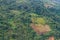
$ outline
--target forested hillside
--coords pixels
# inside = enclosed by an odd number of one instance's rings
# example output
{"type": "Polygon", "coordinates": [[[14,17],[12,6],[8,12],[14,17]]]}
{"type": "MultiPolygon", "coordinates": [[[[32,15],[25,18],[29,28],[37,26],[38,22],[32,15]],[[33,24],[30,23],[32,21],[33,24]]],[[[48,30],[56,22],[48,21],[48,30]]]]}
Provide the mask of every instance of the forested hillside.
{"type": "Polygon", "coordinates": [[[0,40],[52,40],[51,38],[53,37],[53,40],[59,40],[60,40],[60,1],[59,0],[55,1],[57,0],[0,0],[0,40]]]}

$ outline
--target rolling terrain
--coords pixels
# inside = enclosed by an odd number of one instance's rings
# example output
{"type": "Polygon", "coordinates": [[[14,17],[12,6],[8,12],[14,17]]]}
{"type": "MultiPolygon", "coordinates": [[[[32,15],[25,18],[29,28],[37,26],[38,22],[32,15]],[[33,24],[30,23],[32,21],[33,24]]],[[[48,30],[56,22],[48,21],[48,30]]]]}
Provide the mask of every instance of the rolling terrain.
{"type": "Polygon", "coordinates": [[[60,1],[58,0],[0,0],[0,40],[60,40],[60,1]]]}

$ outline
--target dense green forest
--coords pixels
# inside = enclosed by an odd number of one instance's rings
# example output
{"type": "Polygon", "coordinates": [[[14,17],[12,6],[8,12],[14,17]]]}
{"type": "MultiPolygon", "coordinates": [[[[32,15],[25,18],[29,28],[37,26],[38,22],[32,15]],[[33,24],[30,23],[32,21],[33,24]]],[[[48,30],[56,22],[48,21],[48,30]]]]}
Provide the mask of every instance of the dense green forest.
{"type": "MultiPolygon", "coordinates": [[[[54,36],[55,40],[60,40],[60,4],[57,3],[55,4],[54,5],[52,1],[44,0],[46,1],[42,0],[0,0],[0,40],[47,40],[50,36],[54,36]],[[47,32],[42,34],[40,33],[36,33],[38,32],[34,31],[34,27],[33,29],[34,25],[36,26],[37,25],[49,25],[50,29],[51,30],[47,32]]],[[[45,29],[45,26],[44,27],[45,29]]]]}

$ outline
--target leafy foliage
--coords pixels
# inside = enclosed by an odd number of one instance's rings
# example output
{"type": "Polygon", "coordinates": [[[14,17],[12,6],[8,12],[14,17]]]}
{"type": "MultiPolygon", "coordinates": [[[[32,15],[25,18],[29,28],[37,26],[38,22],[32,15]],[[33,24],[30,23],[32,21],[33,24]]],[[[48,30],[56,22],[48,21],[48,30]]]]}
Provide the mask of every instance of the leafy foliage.
{"type": "Polygon", "coordinates": [[[60,9],[59,5],[58,7],[54,6],[50,8],[48,6],[47,9],[44,5],[46,4],[46,0],[45,1],[39,0],[0,0],[0,40],[46,40],[46,38],[53,35],[54,36],[56,40],[59,40],[60,38],[60,10],[59,7],[60,9]],[[38,34],[32,29],[30,25],[32,23],[41,24],[45,25],[46,24],[50,26],[51,30],[51,31],[42,35],[38,34]]]}

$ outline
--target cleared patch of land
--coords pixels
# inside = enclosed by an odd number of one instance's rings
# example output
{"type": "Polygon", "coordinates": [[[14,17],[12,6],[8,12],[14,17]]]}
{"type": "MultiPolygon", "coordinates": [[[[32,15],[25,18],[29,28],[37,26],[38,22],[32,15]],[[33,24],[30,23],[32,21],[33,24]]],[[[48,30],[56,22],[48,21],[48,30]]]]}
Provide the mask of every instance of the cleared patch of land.
{"type": "Polygon", "coordinates": [[[54,40],[54,36],[52,36],[47,39],[49,40],[54,40]]]}
{"type": "Polygon", "coordinates": [[[49,25],[45,25],[39,24],[33,24],[32,22],[31,26],[34,31],[39,34],[43,34],[48,32],[52,30],[50,28],[49,25]]]}

